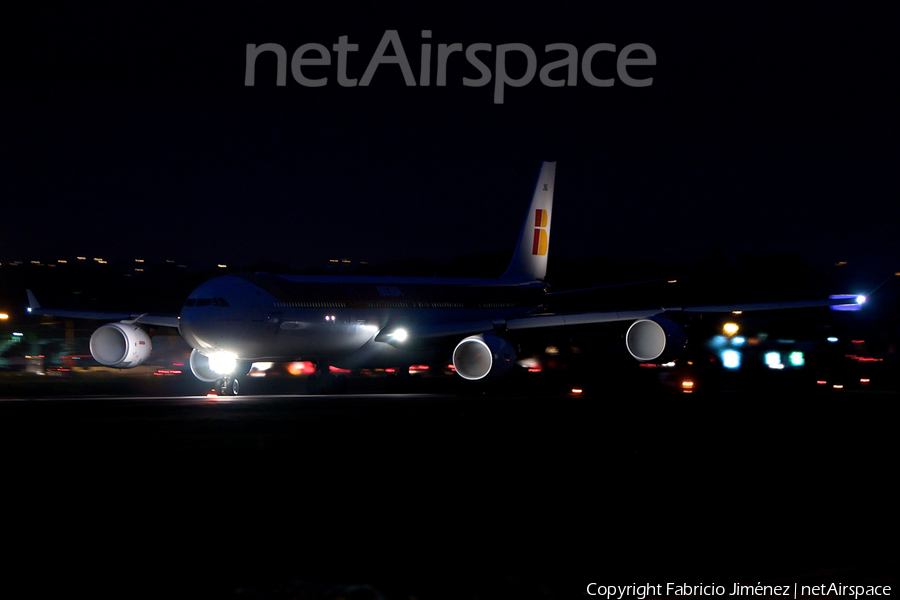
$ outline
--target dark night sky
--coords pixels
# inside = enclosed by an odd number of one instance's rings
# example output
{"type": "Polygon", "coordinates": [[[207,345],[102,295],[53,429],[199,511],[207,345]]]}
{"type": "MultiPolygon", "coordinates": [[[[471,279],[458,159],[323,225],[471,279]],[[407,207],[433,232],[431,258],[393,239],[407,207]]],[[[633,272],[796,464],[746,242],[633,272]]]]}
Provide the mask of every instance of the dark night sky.
{"type": "MultiPolygon", "coordinates": [[[[815,267],[845,260],[885,273],[900,270],[900,249],[894,242],[898,219],[896,7],[840,3],[805,3],[788,9],[718,3],[700,8],[673,3],[595,4],[591,11],[526,2],[513,12],[456,3],[439,8],[393,10],[376,4],[286,5],[229,2],[186,8],[154,3],[54,10],[35,4],[4,10],[3,228],[0,261],[50,261],[82,255],[118,260],[171,258],[199,269],[220,261],[238,265],[266,259],[300,267],[318,266],[331,257],[378,262],[411,257],[443,261],[462,254],[511,250],[542,159],[559,161],[551,254],[574,258],[700,260],[718,251],[731,258],[750,253],[796,252],[815,267]],[[383,33],[397,28],[414,72],[418,74],[422,29],[432,30],[431,43],[524,43],[536,50],[539,68],[548,61],[545,44],[572,43],[582,52],[594,43],[648,43],[656,52],[657,66],[635,68],[636,77],[653,76],[650,88],[591,87],[579,72],[578,86],[506,88],[504,104],[493,104],[493,87],[464,87],[460,79],[479,75],[458,53],[451,60],[447,87],[405,87],[397,66],[381,66],[369,87],[343,88],[336,83],[336,66],[308,68],[311,76],[329,76],[327,86],[308,89],[289,77],[285,87],[274,86],[274,59],[260,60],[256,87],[244,87],[245,44],[280,43],[290,55],[303,43],[335,44],[343,34],[361,49],[350,56],[348,76],[360,78],[383,33]]],[[[599,76],[613,76],[614,60],[601,54],[594,62],[599,76]]],[[[510,74],[520,74],[525,62],[509,59],[510,74]]]]}

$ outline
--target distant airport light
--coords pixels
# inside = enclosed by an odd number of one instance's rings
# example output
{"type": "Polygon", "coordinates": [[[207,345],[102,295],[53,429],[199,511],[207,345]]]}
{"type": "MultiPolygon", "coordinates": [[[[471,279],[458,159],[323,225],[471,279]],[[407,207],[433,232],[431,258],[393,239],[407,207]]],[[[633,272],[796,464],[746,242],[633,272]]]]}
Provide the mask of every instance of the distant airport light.
{"type": "Polygon", "coordinates": [[[844,386],[840,384],[836,384],[832,386],[835,389],[839,389],[837,390],[843,389],[844,386]]]}
{"type": "Polygon", "coordinates": [[[739,326],[736,323],[730,322],[724,325],[723,329],[726,334],[730,336],[734,335],[739,330],[739,326]]]}
{"type": "Polygon", "coordinates": [[[405,342],[408,338],[408,333],[405,329],[399,328],[391,334],[394,339],[399,342],[405,342]]]}
{"type": "Polygon", "coordinates": [[[789,357],[789,361],[792,366],[799,367],[804,366],[805,362],[804,353],[801,351],[795,351],[790,353],[789,357]]]}
{"type": "Polygon", "coordinates": [[[575,395],[581,394],[583,393],[583,389],[579,388],[572,388],[571,391],[572,394],[577,394],[575,395]]]}
{"type": "Polygon", "coordinates": [[[721,335],[716,335],[711,339],[710,344],[713,348],[721,348],[727,345],[728,340],[725,336],[721,335]]]}
{"type": "Polygon", "coordinates": [[[838,338],[833,336],[831,336],[827,338],[827,341],[831,343],[835,343],[838,342],[838,338]]]}
{"type": "Polygon", "coordinates": [[[783,368],[783,365],[781,363],[781,357],[780,352],[772,351],[768,352],[764,355],[765,364],[771,368],[783,368]],[[781,365],[781,367],[778,366],[781,365]]]}
{"type": "Polygon", "coordinates": [[[5,313],[0,313],[0,320],[5,320],[9,318],[9,315],[5,313]]]}
{"type": "Polygon", "coordinates": [[[746,340],[747,339],[741,336],[737,336],[732,339],[732,345],[737,346],[741,346],[745,344],[746,340]]]}
{"type": "Polygon", "coordinates": [[[858,295],[856,299],[857,303],[861,305],[866,302],[867,299],[865,295],[858,295]]]}
{"type": "Polygon", "coordinates": [[[86,257],[82,256],[76,256],[77,260],[86,260],[86,257]]]}
{"type": "Polygon", "coordinates": [[[24,335],[23,333],[19,332],[14,332],[12,333],[13,337],[23,337],[24,335]]]}
{"type": "Polygon", "coordinates": [[[289,362],[285,369],[292,375],[296,376],[304,374],[313,374],[316,370],[314,363],[307,361],[289,362]]]}
{"type": "Polygon", "coordinates": [[[827,383],[827,381],[825,380],[818,380],[816,381],[817,385],[826,385],[827,383]]]}
{"type": "Polygon", "coordinates": [[[227,268],[227,265],[225,264],[218,264],[217,267],[220,268],[227,268]]]}
{"type": "Polygon", "coordinates": [[[236,369],[237,363],[237,358],[234,354],[223,351],[215,352],[209,356],[209,366],[212,371],[218,374],[225,375],[232,373],[236,369]]]}
{"type": "Polygon", "coordinates": [[[861,378],[860,381],[861,384],[865,385],[870,383],[870,379],[868,378],[861,378]]]}
{"type": "Polygon", "coordinates": [[[684,380],[682,383],[682,387],[687,388],[691,388],[694,386],[694,382],[690,380],[684,380]]]}
{"type": "Polygon", "coordinates": [[[739,369],[741,362],[741,353],[735,350],[728,349],[722,352],[721,357],[723,366],[728,369],[739,369]]]}

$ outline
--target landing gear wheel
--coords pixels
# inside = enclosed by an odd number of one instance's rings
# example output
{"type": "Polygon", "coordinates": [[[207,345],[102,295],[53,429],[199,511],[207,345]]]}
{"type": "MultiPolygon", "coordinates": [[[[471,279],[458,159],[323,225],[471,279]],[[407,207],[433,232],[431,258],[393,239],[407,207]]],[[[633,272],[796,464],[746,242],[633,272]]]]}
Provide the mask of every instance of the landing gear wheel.
{"type": "Polygon", "coordinates": [[[218,391],[219,395],[228,396],[232,395],[235,396],[239,395],[240,391],[240,384],[238,378],[226,377],[216,381],[215,388],[218,391]]]}

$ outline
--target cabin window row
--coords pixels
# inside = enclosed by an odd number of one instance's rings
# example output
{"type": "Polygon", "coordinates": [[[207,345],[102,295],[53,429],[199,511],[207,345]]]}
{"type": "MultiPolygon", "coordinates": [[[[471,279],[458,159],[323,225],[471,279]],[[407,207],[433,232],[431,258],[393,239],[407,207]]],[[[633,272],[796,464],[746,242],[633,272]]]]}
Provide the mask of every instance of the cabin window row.
{"type": "Polygon", "coordinates": [[[345,302],[275,302],[274,306],[278,308],[292,307],[295,308],[345,308],[346,306],[345,302]]]}

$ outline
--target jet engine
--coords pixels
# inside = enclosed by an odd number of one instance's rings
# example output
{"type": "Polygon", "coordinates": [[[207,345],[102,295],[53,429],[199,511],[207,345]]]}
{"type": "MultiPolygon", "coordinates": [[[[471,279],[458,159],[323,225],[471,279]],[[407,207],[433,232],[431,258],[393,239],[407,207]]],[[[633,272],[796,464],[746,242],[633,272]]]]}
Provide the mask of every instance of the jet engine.
{"type": "Polygon", "coordinates": [[[515,353],[509,342],[502,338],[488,334],[480,334],[465,338],[456,347],[453,353],[453,365],[458,375],[468,380],[478,380],[488,377],[499,377],[509,371],[515,363],[515,353]]]}
{"type": "Polygon", "coordinates": [[[200,353],[197,349],[193,349],[190,355],[189,363],[191,370],[195,377],[201,381],[209,383],[214,382],[223,377],[210,368],[208,357],[200,353]]]}
{"type": "Polygon", "coordinates": [[[660,317],[652,317],[645,319],[639,319],[630,326],[625,336],[626,346],[630,354],[639,361],[651,361],[666,362],[676,357],[684,348],[687,338],[684,328],[680,325],[670,320],[660,317]]]}
{"type": "Polygon", "coordinates": [[[89,345],[92,357],[99,363],[105,366],[120,368],[133,368],[143,363],[149,357],[152,347],[148,334],[138,326],[128,323],[120,322],[106,324],[97,329],[91,336],[89,345]]]}

